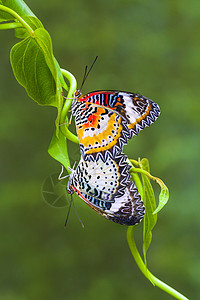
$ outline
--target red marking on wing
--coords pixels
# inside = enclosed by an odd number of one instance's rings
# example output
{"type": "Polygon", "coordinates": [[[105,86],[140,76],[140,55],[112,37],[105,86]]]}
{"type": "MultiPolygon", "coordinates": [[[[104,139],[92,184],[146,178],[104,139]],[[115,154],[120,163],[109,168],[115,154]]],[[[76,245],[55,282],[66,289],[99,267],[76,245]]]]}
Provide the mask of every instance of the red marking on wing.
{"type": "Polygon", "coordinates": [[[78,196],[89,206],[93,209],[98,212],[102,210],[99,208],[99,209],[95,207],[84,197],[80,191],[73,186],[72,187],[78,196]]]}
{"type": "Polygon", "coordinates": [[[106,93],[106,104],[109,108],[108,101],[108,93],[106,93]]]}
{"type": "Polygon", "coordinates": [[[92,116],[91,114],[88,118],[89,124],[90,126],[94,125],[95,122],[98,116],[97,117],[94,113],[92,116]]]}
{"type": "MultiPolygon", "coordinates": [[[[113,94],[113,92],[109,92],[99,91],[100,92],[95,92],[87,94],[87,96],[83,96],[83,98],[79,98],[79,101],[82,101],[87,102],[88,99],[93,96],[100,94],[104,94],[108,95],[113,94]]],[[[97,101],[96,104],[99,104],[97,101]]]]}

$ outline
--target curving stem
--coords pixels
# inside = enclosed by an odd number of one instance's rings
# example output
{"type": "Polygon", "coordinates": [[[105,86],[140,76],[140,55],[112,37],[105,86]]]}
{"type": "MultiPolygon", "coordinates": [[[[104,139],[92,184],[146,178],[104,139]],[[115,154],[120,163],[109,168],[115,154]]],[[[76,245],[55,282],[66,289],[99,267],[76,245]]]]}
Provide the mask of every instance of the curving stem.
{"type": "Polygon", "coordinates": [[[0,10],[1,10],[10,14],[15,18],[13,19],[17,19],[21,24],[24,28],[26,28],[30,35],[33,35],[34,34],[34,30],[22,19],[24,18],[22,18],[13,10],[5,6],[1,5],[0,6],[0,10]]]}
{"type": "Polygon", "coordinates": [[[67,114],[71,107],[71,106],[73,99],[73,95],[77,88],[77,83],[75,77],[69,71],[62,69],[61,70],[61,71],[64,77],[66,77],[69,82],[70,85],[67,98],[63,106],[60,119],[60,125],[62,133],[64,134],[66,138],[77,144],[79,144],[79,142],[78,137],[69,131],[67,127],[69,126],[66,124],[67,114]]]}
{"type": "Polygon", "coordinates": [[[167,293],[171,295],[175,298],[181,300],[190,300],[184,296],[171,287],[166,284],[157,278],[148,270],[141,257],[139,253],[135,243],[133,234],[135,226],[129,226],[127,230],[127,239],[129,247],[134,258],[139,268],[146,278],[150,280],[152,283],[154,285],[158,287],[167,293]]]}

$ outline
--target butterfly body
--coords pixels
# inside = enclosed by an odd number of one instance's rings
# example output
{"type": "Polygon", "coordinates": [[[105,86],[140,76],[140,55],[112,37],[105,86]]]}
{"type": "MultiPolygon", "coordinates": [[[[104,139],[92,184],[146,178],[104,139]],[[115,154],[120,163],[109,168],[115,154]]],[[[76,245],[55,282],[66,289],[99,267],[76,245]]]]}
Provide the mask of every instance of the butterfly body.
{"type": "Polygon", "coordinates": [[[74,94],[74,100],[72,104],[72,114],[75,118],[76,129],[80,144],[81,159],[76,169],[72,171],[68,184],[67,191],[71,194],[75,192],[85,203],[102,216],[117,223],[127,225],[134,225],[140,222],[144,215],[145,211],[141,197],[133,181],[131,181],[129,172],[130,166],[127,162],[127,158],[123,151],[123,146],[127,144],[128,140],[145,128],[149,126],[156,120],[160,113],[159,106],[151,100],[139,94],[119,91],[96,91],[83,95],[78,89],[74,94]]]}

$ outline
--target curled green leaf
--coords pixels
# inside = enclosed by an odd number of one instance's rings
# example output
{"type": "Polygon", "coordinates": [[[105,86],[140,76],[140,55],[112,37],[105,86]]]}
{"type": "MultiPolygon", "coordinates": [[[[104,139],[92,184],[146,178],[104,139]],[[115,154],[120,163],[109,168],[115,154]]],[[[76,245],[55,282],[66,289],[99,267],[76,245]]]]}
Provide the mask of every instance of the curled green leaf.
{"type": "Polygon", "coordinates": [[[168,201],[169,197],[169,191],[165,184],[159,179],[159,181],[156,181],[160,184],[161,190],[161,191],[159,195],[159,202],[158,207],[154,210],[153,214],[157,214],[165,205],[168,201]]]}
{"type": "MultiPolygon", "coordinates": [[[[140,168],[132,168],[130,172],[137,173],[141,173],[139,174],[145,175],[150,179],[151,179],[157,182],[160,186],[161,187],[161,191],[159,197],[159,202],[158,207],[154,210],[153,214],[155,214],[159,212],[165,205],[168,201],[169,197],[169,191],[167,187],[162,180],[158,178],[151,175],[148,170],[147,165],[146,159],[141,160],[143,161],[139,161],[139,164],[140,168]]],[[[129,160],[132,162],[133,164],[133,160],[129,160]]],[[[135,162],[134,164],[136,165],[135,162]]]]}

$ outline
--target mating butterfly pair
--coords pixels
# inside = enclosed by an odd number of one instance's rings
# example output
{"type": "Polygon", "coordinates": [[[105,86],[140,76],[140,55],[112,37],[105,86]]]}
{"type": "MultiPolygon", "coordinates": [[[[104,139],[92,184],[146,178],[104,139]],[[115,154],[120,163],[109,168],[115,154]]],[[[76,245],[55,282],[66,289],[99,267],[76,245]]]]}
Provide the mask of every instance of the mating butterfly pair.
{"type": "Polygon", "coordinates": [[[130,166],[127,162],[127,158],[122,152],[123,146],[127,144],[128,140],[155,121],[159,115],[160,111],[158,105],[151,100],[138,94],[118,91],[95,91],[83,96],[78,89],[74,95],[74,100],[72,104],[72,113],[75,117],[76,128],[78,137],[80,142],[81,159],[75,171],[71,173],[67,189],[69,193],[76,192],[79,197],[97,212],[106,218],[120,224],[133,225],[141,221],[144,215],[144,207],[139,193],[134,183],[130,179],[130,166]]]}

